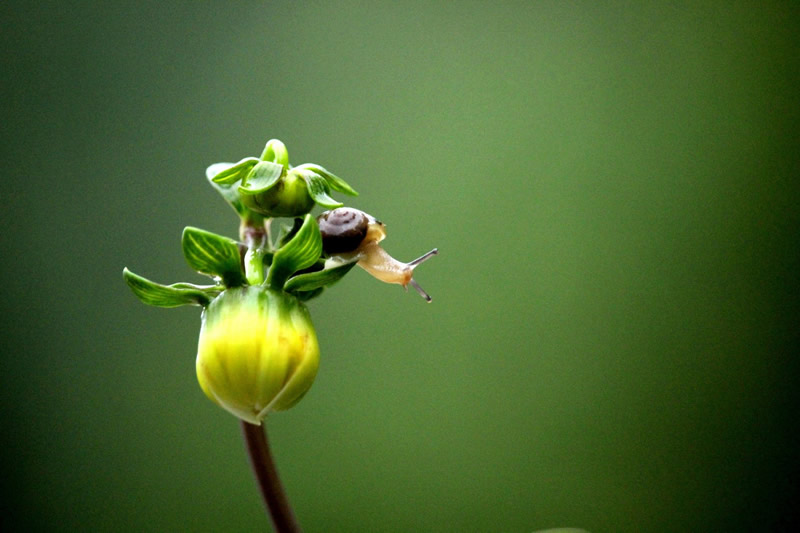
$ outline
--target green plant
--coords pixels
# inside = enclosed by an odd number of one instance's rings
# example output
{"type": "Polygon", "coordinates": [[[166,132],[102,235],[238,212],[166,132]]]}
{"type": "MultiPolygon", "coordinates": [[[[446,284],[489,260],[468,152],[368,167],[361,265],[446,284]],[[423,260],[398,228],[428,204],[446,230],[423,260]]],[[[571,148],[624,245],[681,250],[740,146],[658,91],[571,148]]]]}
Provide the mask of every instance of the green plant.
{"type": "Polygon", "coordinates": [[[317,337],[305,302],[319,296],[325,288],[337,282],[357,264],[382,281],[414,286],[427,301],[431,299],[412,278],[414,267],[438,252],[434,250],[407,264],[395,260],[377,244],[386,236],[384,226],[370,215],[341,205],[329,195],[334,191],[354,196],[358,194],[343,180],[316,163],[291,167],[285,144],[275,139],[268,142],[260,157],[248,157],[236,163],[217,163],[206,170],[209,181],[240,217],[239,241],[192,227],[184,228],[181,248],[190,267],[212,278],[213,285],[197,285],[188,283],[158,284],[124,269],[124,280],[142,302],[159,307],[202,306],[202,316],[196,364],[198,381],[207,397],[240,419],[252,465],[276,531],[300,531],[287,500],[270,453],[263,422],[271,412],[285,410],[296,404],[311,387],[318,369],[320,352],[317,337]],[[315,205],[331,209],[319,216],[324,232],[310,212],[315,205]],[[273,227],[281,217],[289,221],[273,227]]]}

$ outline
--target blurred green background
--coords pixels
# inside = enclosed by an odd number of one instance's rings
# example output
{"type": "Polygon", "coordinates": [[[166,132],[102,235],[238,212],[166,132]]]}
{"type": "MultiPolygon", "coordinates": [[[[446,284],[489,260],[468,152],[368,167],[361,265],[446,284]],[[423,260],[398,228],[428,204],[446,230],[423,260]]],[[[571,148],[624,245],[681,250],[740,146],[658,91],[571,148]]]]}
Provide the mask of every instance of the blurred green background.
{"type": "Polygon", "coordinates": [[[499,2],[2,2],[2,74],[2,370],[3,529],[33,531],[256,531],[268,528],[234,418],[204,398],[193,375],[199,309],[161,310],[142,306],[121,281],[122,266],[162,282],[202,280],[186,268],[179,239],[186,224],[235,236],[236,217],[204,180],[206,165],[259,154],[267,138],[285,141],[294,163],[317,161],[346,179],[362,194],[350,203],[388,222],[387,251],[406,261],[438,245],[441,255],[419,269],[417,279],[434,297],[433,305],[357,270],[310,306],[324,352],[318,381],[298,408],[271,417],[268,426],[279,466],[299,519],[308,532],[394,531],[525,532],[562,525],[598,532],[771,530],[789,524],[798,480],[797,448],[798,228],[800,85],[799,12],[794,2],[499,2]]]}

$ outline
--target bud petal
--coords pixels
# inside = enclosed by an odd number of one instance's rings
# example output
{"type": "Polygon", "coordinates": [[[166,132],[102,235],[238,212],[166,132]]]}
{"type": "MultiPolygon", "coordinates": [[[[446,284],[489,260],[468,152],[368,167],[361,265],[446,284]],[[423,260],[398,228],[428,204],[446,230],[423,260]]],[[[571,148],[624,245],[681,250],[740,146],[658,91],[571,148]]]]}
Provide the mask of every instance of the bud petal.
{"type": "Polygon", "coordinates": [[[319,346],[307,308],[292,295],[260,287],[251,286],[228,289],[215,299],[204,311],[197,355],[196,370],[200,387],[210,399],[236,416],[250,423],[259,424],[270,411],[287,409],[295,404],[309,389],[316,375],[319,363],[319,346]]]}

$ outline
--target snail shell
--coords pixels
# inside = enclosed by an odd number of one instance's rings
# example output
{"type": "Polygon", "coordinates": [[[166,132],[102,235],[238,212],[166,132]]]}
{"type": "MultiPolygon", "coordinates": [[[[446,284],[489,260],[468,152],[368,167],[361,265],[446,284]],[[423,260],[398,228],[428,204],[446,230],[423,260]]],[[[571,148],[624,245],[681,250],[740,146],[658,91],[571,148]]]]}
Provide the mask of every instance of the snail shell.
{"type": "Polygon", "coordinates": [[[322,213],[317,219],[322,238],[324,252],[329,255],[343,254],[354,252],[366,241],[380,242],[385,236],[385,226],[373,217],[362,211],[351,208],[339,208],[322,213]]]}

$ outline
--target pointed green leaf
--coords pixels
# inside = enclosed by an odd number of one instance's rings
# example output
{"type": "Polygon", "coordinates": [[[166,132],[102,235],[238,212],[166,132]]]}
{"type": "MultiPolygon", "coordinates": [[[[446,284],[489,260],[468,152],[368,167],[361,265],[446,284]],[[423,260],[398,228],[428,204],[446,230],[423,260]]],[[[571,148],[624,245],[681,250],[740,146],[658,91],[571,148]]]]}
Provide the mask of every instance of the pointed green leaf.
{"type": "Polygon", "coordinates": [[[358,196],[358,193],[348,184],[342,179],[327,170],[322,166],[311,163],[307,163],[296,168],[308,169],[322,176],[326,181],[330,188],[336,191],[353,196],[358,196]]]}
{"type": "Polygon", "coordinates": [[[238,286],[244,284],[244,276],[242,271],[239,247],[237,242],[232,239],[192,227],[185,227],[182,237],[182,247],[185,258],[190,267],[199,272],[210,276],[220,278],[225,285],[229,287],[238,286]]]}
{"type": "Polygon", "coordinates": [[[283,172],[284,167],[282,165],[268,161],[259,161],[250,171],[246,178],[239,187],[240,194],[256,194],[265,192],[271,188],[277,183],[283,172]]]}
{"type": "Polygon", "coordinates": [[[357,261],[342,263],[335,266],[311,273],[299,274],[289,279],[284,288],[286,292],[298,292],[311,291],[320,288],[327,287],[332,285],[343,277],[356,265],[357,261]]]}
{"type": "Polygon", "coordinates": [[[287,279],[293,274],[314,264],[322,253],[322,242],[320,232],[315,219],[308,213],[300,229],[289,242],[275,252],[266,281],[271,288],[281,291],[287,279]]]}
{"type": "Polygon", "coordinates": [[[168,308],[186,305],[199,305],[204,306],[208,304],[216,291],[211,287],[198,287],[190,284],[182,283],[167,286],[156,283],[135,274],[125,268],[122,273],[125,281],[137,297],[145,304],[168,308]]]}
{"type": "MultiPolygon", "coordinates": [[[[246,176],[250,169],[257,164],[259,160],[254,157],[248,157],[221,170],[211,178],[211,181],[218,184],[232,184],[246,176]]],[[[217,165],[212,165],[209,169],[213,168],[217,165]]]]}
{"type": "Polygon", "coordinates": [[[344,204],[336,201],[328,195],[328,186],[326,180],[316,173],[309,170],[300,171],[308,186],[308,190],[310,195],[315,202],[322,207],[331,208],[341,207],[344,204]]]}

